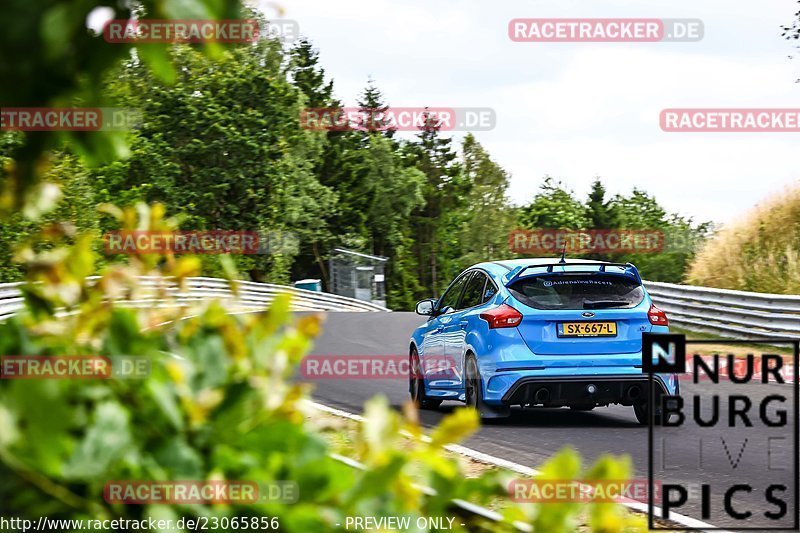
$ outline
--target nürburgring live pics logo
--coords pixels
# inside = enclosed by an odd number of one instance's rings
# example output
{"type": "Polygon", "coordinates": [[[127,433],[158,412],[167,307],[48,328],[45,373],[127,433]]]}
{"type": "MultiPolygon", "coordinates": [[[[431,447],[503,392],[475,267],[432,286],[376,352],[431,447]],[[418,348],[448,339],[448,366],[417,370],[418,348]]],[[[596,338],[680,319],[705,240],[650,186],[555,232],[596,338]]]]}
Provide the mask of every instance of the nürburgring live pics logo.
{"type": "Polygon", "coordinates": [[[798,364],[800,341],[783,339],[712,341],[687,341],[684,335],[643,333],[642,369],[649,377],[648,515],[650,529],[754,531],[797,530],[800,525],[798,439],[798,364]],[[729,343],[755,348],[760,345],[775,353],[777,347],[792,347],[793,356],[749,353],[743,356],[693,353],[687,362],[687,345],[719,345],[729,343]],[[663,519],[677,512],[714,524],[713,528],[682,528],[654,522],[656,506],[660,507],[663,519]],[[681,377],[687,378],[683,386],[690,388],[673,395],[666,392],[663,384],[681,377]],[[658,502],[654,501],[656,479],[661,483],[658,502]]]}

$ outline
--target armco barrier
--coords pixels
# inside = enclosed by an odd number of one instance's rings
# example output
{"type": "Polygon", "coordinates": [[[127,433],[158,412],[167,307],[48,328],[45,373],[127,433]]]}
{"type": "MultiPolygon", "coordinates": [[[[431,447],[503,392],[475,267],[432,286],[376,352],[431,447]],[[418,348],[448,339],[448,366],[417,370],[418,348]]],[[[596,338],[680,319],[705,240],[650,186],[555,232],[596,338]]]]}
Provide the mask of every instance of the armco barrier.
{"type": "MultiPolygon", "coordinates": [[[[140,296],[134,299],[119,300],[117,304],[135,308],[148,307],[171,307],[188,305],[210,299],[218,299],[231,311],[255,311],[267,308],[277,294],[292,294],[292,309],[298,311],[388,312],[388,309],[371,303],[331,294],[310,291],[279,285],[240,281],[229,282],[223,279],[203,277],[188,278],[183,290],[171,279],[155,277],[139,277],[140,296]]],[[[19,290],[20,282],[0,285],[0,321],[12,315],[23,307],[23,299],[19,290]]]]}
{"type": "MultiPolygon", "coordinates": [[[[727,337],[758,339],[800,339],[800,296],[756,293],[645,281],[645,284],[655,303],[667,313],[671,323],[684,329],[727,337]]],[[[140,284],[143,289],[143,297],[119,303],[132,307],[166,307],[189,304],[212,298],[220,299],[229,309],[240,311],[257,310],[267,308],[277,294],[288,293],[293,296],[292,303],[293,309],[299,311],[314,311],[387,312],[386,308],[370,303],[336,295],[321,293],[279,285],[240,281],[232,282],[237,296],[231,289],[231,283],[223,279],[203,277],[188,278],[184,291],[169,279],[154,277],[141,277],[140,284]]],[[[0,321],[10,316],[23,307],[23,299],[18,289],[20,283],[0,284],[0,321]]]]}
{"type": "Polygon", "coordinates": [[[800,296],[757,293],[646,281],[645,284],[656,305],[667,313],[670,323],[687,330],[709,333],[720,336],[756,340],[765,338],[795,340],[800,338],[800,296]]]}

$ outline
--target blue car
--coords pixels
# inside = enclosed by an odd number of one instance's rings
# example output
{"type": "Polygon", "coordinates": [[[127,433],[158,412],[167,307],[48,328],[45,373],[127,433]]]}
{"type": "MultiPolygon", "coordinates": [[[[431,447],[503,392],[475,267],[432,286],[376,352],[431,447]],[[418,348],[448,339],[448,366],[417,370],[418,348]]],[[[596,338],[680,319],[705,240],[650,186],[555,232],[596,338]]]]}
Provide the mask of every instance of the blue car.
{"type": "MultiPolygon", "coordinates": [[[[420,408],[436,408],[445,400],[461,401],[478,410],[482,418],[508,417],[512,406],[568,407],[585,411],[612,404],[631,406],[639,423],[648,424],[648,376],[642,372],[642,336],[643,332],[664,333],[669,332],[667,315],[654,305],[643,284],[639,272],[632,264],[558,259],[523,259],[480,263],[467,269],[454,280],[440,298],[421,300],[416,307],[416,313],[428,316],[428,320],[413,332],[410,344],[410,395],[420,408]]],[[[656,402],[655,417],[660,418],[660,396],[679,394],[677,375],[657,374],[654,379],[656,402]]]]}

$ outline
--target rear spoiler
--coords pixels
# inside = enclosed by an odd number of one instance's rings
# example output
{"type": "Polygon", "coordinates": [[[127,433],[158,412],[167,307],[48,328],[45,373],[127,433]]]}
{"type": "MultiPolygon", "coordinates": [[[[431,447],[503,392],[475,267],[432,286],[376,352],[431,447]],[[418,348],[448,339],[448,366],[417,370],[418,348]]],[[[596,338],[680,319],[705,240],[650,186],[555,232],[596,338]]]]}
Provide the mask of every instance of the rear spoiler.
{"type": "Polygon", "coordinates": [[[630,263],[612,263],[571,262],[567,263],[537,264],[521,267],[517,267],[511,270],[505,277],[505,286],[508,287],[521,278],[524,272],[531,268],[547,268],[543,274],[554,272],[554,268],[580,266],[586,266],[599,267],[599,272],[606,272],[606,267],[613,267],[622,268],[625,270],[624,274],[631,273],[637,281],[642,284],[642,279],[636,267],[630,263]]]}

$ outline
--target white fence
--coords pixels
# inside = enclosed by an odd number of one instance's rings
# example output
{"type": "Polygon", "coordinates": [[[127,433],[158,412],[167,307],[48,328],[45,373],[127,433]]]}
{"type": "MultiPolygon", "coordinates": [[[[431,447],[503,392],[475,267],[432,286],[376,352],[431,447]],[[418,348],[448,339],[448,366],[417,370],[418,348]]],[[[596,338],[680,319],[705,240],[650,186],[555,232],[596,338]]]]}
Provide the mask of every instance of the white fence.
{"type": "MultiPolygon", "coordinates": [[[[240,281],[232,281],[235,291],[231,289],[231,282],[222,279],[203,277],[188,278],[184,291],[169,279],[154,277],[140,277],[141,298],[121,300],[117,303],[129,307],[171,307],[189,305],[211,299],[219,299],[227,309],[238,311],[255,311],[267,308],[277,294],[292,294],[292,309],[298,311],[388,312],[388,309],[371,303],[331,294],[316,292],[279,285],[240,281]]],[[[0,321],[12,315],[23,307],[23,299],[18,288],[20,283],[0,284],[0,321]]]]}
{"type": "Polygon", "coordinates": [[[710,333],[719,336],[758,340],[764,338],[795,340],[800,339],[800,296],[757,293],[653,282],[644,282],[656,305],[666,312],[671,324],[693,331],[710,333]]]}

